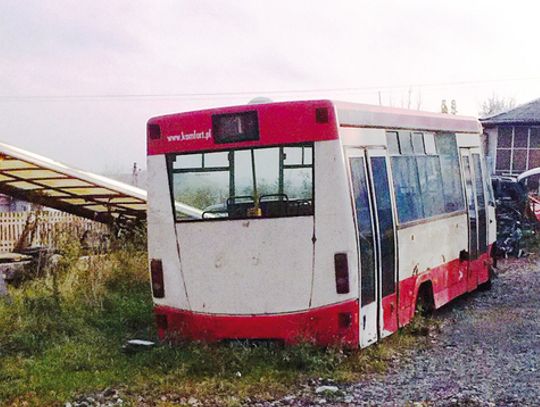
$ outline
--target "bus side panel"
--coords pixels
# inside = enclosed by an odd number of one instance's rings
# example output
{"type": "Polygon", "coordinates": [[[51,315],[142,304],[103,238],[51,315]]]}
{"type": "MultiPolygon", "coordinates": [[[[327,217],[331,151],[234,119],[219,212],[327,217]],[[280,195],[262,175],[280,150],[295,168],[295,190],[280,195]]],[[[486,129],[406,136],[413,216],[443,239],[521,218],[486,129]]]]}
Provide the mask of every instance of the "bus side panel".
{"type": "Polygon", "coordinates": [[[474,267],[476,269],[472,272],[476,274],[478,284],[485,283],[489,278],[489,269],[492,264],[492,259],[490,254],[491,246],[488,246],[488,250],[484,253],[480,254],[479,257],[475,261],[471,262],[471,267],[474,267]]]}
{"type": "Polygon", "coordinates": [[[414,225],[398,230],[399,252],[399,322],[401,327],[409,322],[414,314],[418,290],[421,284],[427,281],[431,282],[433,289],[435,307],[438,308],[466,291],[466,274],[461,271],[459,261],[459,252],[468,247],[467,222],[467,215],[462,213],[457,215],[414,225]]]}
{"type": "Polygon", "coordinates": [[[181,309],[190,309],[181,272],[175,229],[166,163],[165,155],[148,156],[148,179],[152,181],[148,183],[148,244],[149,260],[158,259],[162,261],[163,267],[165,298],[154,298],[154,302],[158,305],[172,306],[181,309]]]}
{"type": "MultiPolygon", "coordinates": [[[[353,218],[352,202],[345,167],[343,152],[340,141],[332,141],[316,142],[315,147],[315,185],[315,233],[316,237],[315,250],[315,263],[311,307],[316,307],[358,298],[358,257],[353,218]],[[346,253],[349,267],[349,293],[343,294],[337,294],[336,287],[334,257],[335,253],[346,253]]],[[[354,320],[357,325],[358,314],[354,320]]]]}

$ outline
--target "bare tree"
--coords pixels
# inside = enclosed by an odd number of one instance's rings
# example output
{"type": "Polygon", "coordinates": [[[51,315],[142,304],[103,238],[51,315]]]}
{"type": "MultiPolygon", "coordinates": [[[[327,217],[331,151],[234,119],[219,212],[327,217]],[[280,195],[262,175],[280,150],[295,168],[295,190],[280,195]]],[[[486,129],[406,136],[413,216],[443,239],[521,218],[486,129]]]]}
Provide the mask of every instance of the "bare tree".
{"type": "Polygon", "coordinates": [[[417,92],[416,106],[416,110],[421,110],[423,102],[422,93],[421,89],[419,88],[417,92]]]}
{"type": "Polygon", "coordinates": [[[482,103],[481,109],[479,113],[480,117],[485,117],[489,116],[509,110],[516,106],[515,98],[504,97],[500,96],[494,93],[482,103]]]}
{"type": "Polygon", "coordinates": [[[408,96],[407,109],[411,109],[412,100],[412,96],[413,92],[412,87],[409,87],[408,92],[408,96]]]}
{"type": "Polygon", "coordinates": [[[447,114],[448,112],[448,107],[446,101],[446,99],[443,99],[441,102],[441,113],[447,114]]]}

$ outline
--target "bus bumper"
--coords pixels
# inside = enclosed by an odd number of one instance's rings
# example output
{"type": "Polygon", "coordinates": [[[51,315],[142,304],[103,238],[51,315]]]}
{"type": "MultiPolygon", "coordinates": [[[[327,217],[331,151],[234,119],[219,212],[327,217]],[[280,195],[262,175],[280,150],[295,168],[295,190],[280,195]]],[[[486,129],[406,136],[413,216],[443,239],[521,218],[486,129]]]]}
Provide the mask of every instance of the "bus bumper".
{"type": "Polygon", "coordinates": [[[161,340],[173,342],[192,341],[215,342],[231,340],[266,340],[280,342],[288,345],[305,342],[313,343],[320,346],[335,345],[347,347],[359,347],[359,334],[358,319],[359,307],[357,299],[345,302],[298,312],[277,314],[233,315],[197,313],[166,306],[155,306],[154,310],[158,329],[158,335],[161,340]]]}

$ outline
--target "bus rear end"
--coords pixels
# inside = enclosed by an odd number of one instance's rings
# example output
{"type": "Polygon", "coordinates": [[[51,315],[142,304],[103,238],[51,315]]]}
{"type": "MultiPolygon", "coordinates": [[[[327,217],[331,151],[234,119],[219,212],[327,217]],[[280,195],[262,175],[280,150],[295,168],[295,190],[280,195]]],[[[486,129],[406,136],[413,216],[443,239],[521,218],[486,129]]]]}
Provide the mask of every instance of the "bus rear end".
{"type": "Polygon", "coordinates": [[[148,121],[148,177],[149,209],[148,222],[150,267],[156,316],[160,337],[172,340],[272,340],[289,343],[307,340],[321,344],[340,343],[354,346],[358,345],[358,276],[349,270],[357,270],[356,243],[342,149],[339,141],[334,107],[330,101],[311,101],[241,106],[157,117],[148,121]]]}

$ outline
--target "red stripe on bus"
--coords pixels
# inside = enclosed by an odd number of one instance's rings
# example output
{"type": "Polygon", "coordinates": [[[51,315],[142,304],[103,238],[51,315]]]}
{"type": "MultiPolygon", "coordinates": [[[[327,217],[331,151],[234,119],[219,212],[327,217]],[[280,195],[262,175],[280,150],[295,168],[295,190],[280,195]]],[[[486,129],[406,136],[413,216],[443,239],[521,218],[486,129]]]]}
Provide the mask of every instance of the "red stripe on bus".
{"type": "Polygon", "coordinates": [[[403,326],[410,322],[414,315],[419,288],[424,283],[431,282],[433,289],[434,302],[435,308],[439,308],[459,296],[469,291],[475,290],[477,286],[488,281],[489,277],[489,269],[492,263],[490,255],[491,249],[491,244],[486,253],[481,254],[478,259],[471,261],[470,270],[467,269],[467,262],[460,262],[458,258],[420,274],[400,281],[399,288],[399,326],[403,326]]]}
{"type": "Polygon", "coordinates": [[[398,297],[396,293],[384,297],[382,300],[383,316],[383,327],[384,331],[389,332],[393,332],[397,331],[398,327],[398,312],[397,299],[398,297]]]}
{"type": "Polygon", "coordinates": [[[158,139],[147,138],[147,149],[148,155],[171,153],[220,150],[243,147],[251,147],[277,145],[284,145],[307,142],[338,139],[338,132],[334,106],[331,101],[321,100],[305,102],[293,102],[238,106],[169,115],[150,119],[147,124],[160,125],[161,135],[158,139]],[[247,112],[248,111],[257,111],[259,124],[259,140],[233,143],[215,144],[212,133],[212,116],[221,114],[247,112]],[[326,109],[328,116],[325,122],[317,121],[317,109],[326,109]]]}
{"type": "Polygon", "coordinates": [[[154,310],[157,318],[163,320],[164,315],[167,320],[165,328],[162,321],[157,328],[160,339],[175,342],[186,340],[213,342],[234,339],[253,339],[278,340],[288,344],[293,344],[303,342],[311,342],[321,345],[340,344],[347,347],[357,347],[359,343],[359,337],[358,316],[359,308],[357,299],[343,303],[326,306],[300,312],[280,314],[236,315],[204,314],[187,311],[165,306],[156,306],[154,310]]]}

